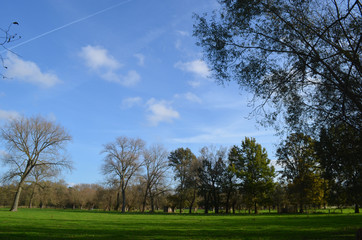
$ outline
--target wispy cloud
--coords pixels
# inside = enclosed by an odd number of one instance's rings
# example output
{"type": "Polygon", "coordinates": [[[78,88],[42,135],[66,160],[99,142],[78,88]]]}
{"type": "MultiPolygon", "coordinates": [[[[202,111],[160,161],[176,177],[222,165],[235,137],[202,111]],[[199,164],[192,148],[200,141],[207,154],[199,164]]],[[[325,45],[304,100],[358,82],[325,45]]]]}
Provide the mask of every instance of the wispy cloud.
{"type": "Polygon", "coordinates": [[[14,111],[10,111],[2,110],[0,108],[0,120],[6,120],[18,118],[20,117],[20,114],[18,112],[14,111]]]}
{"type": "Polygon", "coordinates": [[[108,50],[102,47],[98,46],[93,46],[89,45],[82,48],[79,54],[79,56],[85,60],[86,65],[92,70],[98,73],[101,78],[107,81],[117,83],[127,87],[136,85],[141,79],[140,75],[134,70],[130,70],[126,75],[119,73],[119,70],[123,65],[115,59],[112,55],[108,53],[108,50]]]}
{"type": "Polygon", "coordinates": [[[178,62],[174,65],[177,69],[178,68],[183,71],[190,72],[198,76],[205,78],[209,77],[210,73],[210,71],[207,65],[204,61],[200,60],[193,60],[195,61],[185,62],[178,62]]]}
{"type": "Polygon", "coordinates": [[[9,53],[4,61],[4,63],[7,68],[7,70],[5,74],[8,79],[12,79],[30,83],[38,85],[42,87],[51,87],[61,82],[58,77],[54,74],[49,72],[43,72],[36,63],[30,61],[26,61],[11,53],[9,53]]]}
{"type": "Polygon", "coordinates": [[[262,136],[265,138],[270,135],[270,139],[275,138],[273,137],[274,131],[254,131],[252,132],[247,129],[243,128],[240,122],[241,121],[237,121],[238,125],[234,123],[224,127],[216,126],[203,127],[199,128],[200,133],[193,136],[179,138],[175,138],[171,140],[180,143],[191,143],[204,144],[208,143],[225,144],[231,145],[238,144],[243,140],[245,136],[252,137],[258,137],[262,136]]]}
{"type": "Polygon", "coordinates": [[[188,83],[191,87],[196,88],[200,86],[201,84],[201,82],[196,80],[194,81],[188,81],[188,83]]]}
{"type": "Polygon", "coordinates": [[[200,99],[197,95],[193,94],[195,93],[188,92],[184,94],[175,94],[174,98],[183,98],[187,100],[188,101],[195,103],[202,103],[201,97],[200,99]]]}
{"type": "Polygon", "coordinates": [[[132,98],[127,98],[122,101],[122,108],[131,108],[135,106],[141,105],[143,100],[142,99],[141,97],[130,97],[132,98]]]}
{"type": "Polygon", "coordinates": [[[189,36],[190,35],[187,31],[177,30],[176,33],[181,36],[189,36]]]}
{"type": "Polygon", "coordinates": [[[171,103],[163,100],[157,101],[156,99],[152,98],[147,102],[147,111],[150,113],[146,116],[149,122],[152,126],[156,126],[161,122],[171,122],[175,119],[178,119],[180,116],[180,114],[172,108],[171,103]]]}
{"type": "Polygon", "coordinates": [[[145,60],[145,56],[142,54],[138,53],[134,55],[138,60],[138,65],[140,66],[144,66],[145,60]]]}

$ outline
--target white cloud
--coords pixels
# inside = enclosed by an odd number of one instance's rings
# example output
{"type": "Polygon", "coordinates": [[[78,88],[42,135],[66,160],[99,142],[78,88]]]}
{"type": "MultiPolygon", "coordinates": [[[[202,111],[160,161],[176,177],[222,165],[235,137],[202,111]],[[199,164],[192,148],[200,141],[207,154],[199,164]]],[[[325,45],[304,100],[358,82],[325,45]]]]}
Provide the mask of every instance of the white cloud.
{"type": "Polygon", "coordinates": [[[2,110],[0,108],[0,120],[7,120],[17,118],[21,117],[20,116],[20,114],[18,112],[14,111],[10,111],[2,110]]]}
{"type": "Polygon", "coordinates": [[[204,61],[200,60],[193,60],[195,61],[187,62],[178,62],[174,65],[175,67],[180,69],[183,71],[190,72],[199,76],[205,78],[209,77],[210,73],[210,71],[207,65],[204,61]]]}
{"type": "Polygon", "coordinates": [[[201,84],[201,82],[199,81],[188,81],[188,83],[191,87],[196,88],[200,86],[201,84]]]}
{"type": "Polygon", "coordinates": [[[182,36],[189,36],[190,34],[186,31],[179,30],[177,31],[176,32],[176,33],[182,36]]]}
{"type": "Polygon", "coordinates": [[[107,81],[117,83],[127,87],[136,85],[140,81],[141,77],[136,71],[132,70],[128,71],[127,75],[120,74],[118,70],[122,67],[122,64],[117,61],[113,56],[108,53],[107,49],[99,46],[93,46],[87,45],[89,46],[83,47],[79,55],[81,57],[85,60],[86,64],[91,70],[96,71],[101,78],[107,81]]]}
{"type": "Polygon", "coordinates": [[[190,101],[192,102],[201,103],[202,103],[202,101],[199,97],[194,94],[190,92],[189,92],[185,94],[185,98],[190,101]]]}
{"type": "Polygon", "coordinates": [[[10,79],[15,79],[26,82],[38,85],[42,87],[51,87],[61,82],[55,74],[47,72],[42,72],[38,65],[34,62],[28,61],[23,60],[14,54],[9,53],[5,59],[4,63],[7,68],[5,75],[10,79]]]}
{"type": "Polygon", "coordinates": [[[142,103],[142,98],[140,97],[130,97],[132,98],[127,98],[122,101],[122,107],[125,108],[132,108],[134,106],[143,104],[142,103]]]}
{"type": "Polygon", "coordinates": [[[121,67],[122,65],[116,60],[115,60],[113,56],[111,56],[105,48],[98,46],[92,46],[88,45],[88,46],[82,48],[82,49],[79,55],[86,61],[86,65],[92,69],[94,70],[98,70],[102,68],[104,68],[110,70],[115,70],[121,67]]]}
{"type": "Polygon", "coordinates": [[[202,101],[198,96],[193,93],[189,92],[188,92],[184,94],[175,94],[174,98],[183,98],[191,102],[196,103],[202,103],[202,101]]]}
{"type": "Polygon", "coordinates": [[[134,55],[138,60],[138,65],[143,66],[144,66],[145,58],[146,57],[142,54],[138,53],[134,55]]]}
{"type": "Polygon", "coordinates": [[[147,118],[151,125],[156,126],[161,122],[171,122],[174,120],[172,119],[177,119],[180,117],[179,113],[172,108],[170,103],[164,100],[158,101],[153,98],[151,98],[147,103],[147,111],[151,113],[147,116],[147,118]]]}
{"type": "Polygon", "coordinates": [[[122,76],[121,79],[121,84],[125,86],[131,86],[135,85],[139,82],[141,78],[139,74],[136,71],[132,70],[131,71],[130,70],[126,76],[122,76]]]}

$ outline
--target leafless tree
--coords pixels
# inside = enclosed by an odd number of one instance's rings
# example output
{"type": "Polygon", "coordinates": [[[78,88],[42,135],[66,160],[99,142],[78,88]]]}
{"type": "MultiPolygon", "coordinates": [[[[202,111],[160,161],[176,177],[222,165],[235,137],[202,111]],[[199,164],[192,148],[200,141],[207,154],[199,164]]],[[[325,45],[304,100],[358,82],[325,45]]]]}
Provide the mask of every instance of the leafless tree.
{"type": "Polygon", "coordinates": [[[149,196],[151,209],[151,212],[154,212],[154,198],[155,196],[164,192],[166,188],[164,182],[166,175],[167,170],[169,169],[168,160],[168,151],[161,145],[152,145],[149,149],[145,150],[143,155],[144,157],[144,164],[145,172],[143,176],[145,183],[145,189],[142,208],[142,212],[144,212],[147,200],[147,196],[149,196]]]}
{"type": "Polygon", "coordinates": [[[44,188],[44,182],[48,180],[50,180],[56,177],[59,173],[59,169],[55,169],[48,165],[40,165],[42,166],[38,166],[34,167],[33,171],[29,174],[29,181],[27,181],[31,183],[31,190],[29,202],[29,208],[32,208],[33,204],[34,196],[35,198],[36,189],[40,188],[44,188]]]}
{"type": "Polygon", "coordinates": [[[104,148],[102,152],[106,154],[102,168],[102,173],[108,177],[110,181],[115,181],[118,183],[117,200],[116,209],[118,210],[120,206],[121,200],[121,194],[122,196],[122,212],[125,212],[126,196],[126,190],[129,182],[139,170],[142,164],[140,160],[140,157],[145,144],[143,140],[134,138],[130,138],[123,136],[122,137],[118,137],[115,141],[104,145],[104,148]]]}
{"type": "Polygon", "coordinates": [[[19,181],[13,203],[10,211],[17,211],[20,194],[28,177],[35,168],[47,166],[47,167],[55,169],[60,169],[62,168],[71,169],[71,162],[67,157],[65,150],[66,143],[72,139],[63,127],[45,119],[41,116],[28,118],[24,117],[9,120],[1,129],[0,136],[4,143],[7,150],[7,153],[3,155],[2,159],[4,164],[10,167],[5,175],[3,180],[11,180],[15,178],[19,178],[19,181]]]}
{"type": "MultiPolygon", "coordinates": [[[[22,37],[15,33],[12,33],[11,30],[12,26],[16,25],[20,25],[19,24],[18,22],[11,22],[13,23],[9,24],[7,28],[0,28],[0,60],[3,68],[7,68],[4,64],[4,58],[2,54],[2,49],[4,49],[6,51],[12,51],[7,48],[7,46],[8,44],[12,42],[21,38],[22,37]]],[[[5,77],[1,72],[0,70],[0,76],[5,77]]]]}

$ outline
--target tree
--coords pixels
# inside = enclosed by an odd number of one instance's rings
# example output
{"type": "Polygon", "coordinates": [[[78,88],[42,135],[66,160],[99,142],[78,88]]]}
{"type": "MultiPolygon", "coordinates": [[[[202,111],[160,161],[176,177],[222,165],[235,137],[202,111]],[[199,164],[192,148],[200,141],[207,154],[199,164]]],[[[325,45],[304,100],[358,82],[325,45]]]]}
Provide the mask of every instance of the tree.
{"type": "Polygon", "coordinates": [[[350,203],[355,205],[355,213],[359,213],[359,207],[362,203],[362,196],[361,192],[362,184],[362,136],[361,132],[356,131],[348,125],[343,124],[324,129],[322,129],[319,140],[316,144],[317,153],[320,159],[320,164],[323,170],[322,174],[329,181],[330,199],[331,202],[337,205],[350,203]]]}
{"type": "Polygon", "coordinates": [[[166,172],[167,172],[169,168],[168,161],[168,152],[163,146],[159,145],[152,145],[149,149],[145,150],[143,154],[144,158],[144,163],[145,173],[143,176],[145,183],[145,189],[142,210],[144,212],[146,204],[147,196],[149,196],[151,208],[151,212],[154,212],[154,197],[159,194],[163,193],[166,190],[164,182],[166,176],[166,172]]]}
{"type": "MultiPolygon", "coordinates": [[[[320,126],[331,126],[342,122],[361,132],[362,127],[362,66],[361,62],[362,50],[362,4],[360,0],[297,0],[293,1],[279,0],[257,0],[253,1],[243,0],[218,0],[222,7],[210,17],[195,15],[194,35],[198,38],[198,45],[203,47],[205,56],[209,63],[215,77],[222,83],[234,80],[244,89],[254,93],[254,113],[262,115],[261,123],[278,125],[282,117],[292,130],[304,132],[314,129],[318,130],[320,126]]],[[[279,126],[285,129],[285,124],[279,126]]],[[[308,133],[318,133],[313,130],[308,133]]]]}
{"type": "Polygon", "coordinates": [[[199,185],[200,192],[204,199],[204,203],[205,213],[207,213],[210,207],[215,207],[215,214],[219,213],[221,205],[222,194],[227,181],[226,174],[227,168],[225,163],[226,159],[226,149],[221,146],[218,150],[214,147],[203,147],[200,151],[200,155],[199,159],[200,163],[199,171],[199,175],[200,187],[199,185]]]}
{"type": "Polygon", "coordinates": [[[251,207],[254,206],[255,215],[258,211],[258,205],[262,204],[266,198],[273,189],[274,185],[273,180],[275,173],[274,167],[270,165],[270,160],[267,155],[266,149],[261,147],[254,138],[245,137],[245,141],[242,141],[241,147],[235,146],[229,151],[229,159],[231,163],[231,171],[234,172],[241,182],[241,190],[244,196],[244,200],[249,208],[249,213],[251,207]]]}
{"type": "Polygon", "coordinates": [[[109,177],[109,180],[118,184],[117,200],[116,209],[119,210],[121,202],[120,194],[122,194],[122,212],[125,213],[126,199],[126,190],[129,182],[139,170],[142,164],[140,161],[140,157],[145,144],[143,140],[134,138],[130,138],[123,136],[118,138],[113,142],[104,145],[103,153],[107,154],[106,155],[102,169],[103,174],[109,177]]]}
{"type": "Polygon", "coordinates": [[[319,168],[318,159],[315,150],[315,141],[310,137],[300,133],[295,133],[288,136],[288,137],[279,147],[276,154],[278,158],[277,163],[283,167],[282,173],[282,177],[285,178],[288,184],[288,189],[300,207],[300,213],[304,213],[304,204],[321,204],[323,199],[325,198],[324,193],[324,184],[327,184],[322,177],[319,168]]]}
{"type": "Polygon", "coordinates": [[[169,165],[173,168],[174,172],[174,176],[175,180],[178,180],[178,185],[176,191],[177,191],[178,205],[181,213],[184,206],[185,201],[189,199],[189,210],[190,214],[194,203],[196,198],[197,188],[197,176],[198,162],[196,157],[189,148],[183,149],[185,148],[178,148],[178,149],[170,153],[169,158],[168,156],[169,161],[169,165]]]}
{"type": "Polygon", "coordinates": [[[42,117],[41,116],[28,118],[22,117],[10,120],[1,128],[1,138],[4,142],[8,153],[4,155],[2,161],[10,167],[4,178],[6,180],[10,180],[17,177],[19,180],[11,211],[17,211],[18,204],[21,192],[28,177],[34,170],[34,168],[47,167],[58,170],[62,168],[71,169],[71,161],[69,161],[65,153],[65,145],[72,139],[65,129],[59,125],[47,120],[42,117]]]}
{"type": "MultiPolygon", "coordinates": [[[[13,33],[11,32],[11,28],[15,25],[19,25],[19,23],[17,22],[12,22],[6,29],[0,28],[0,47],[8,51],[9,50],[7,47],[8,44],[21,38],[22,37],[15,33],[13,33]]],[[[2,53],[0,53],[0,58],[2,65],[2,67],[6,69],[7,68],[5,64],[4,63],[4,58],[2,55],[2,53]]],[[[0,76],[5,77],[1,72],[0,75],[0,76]]]]}
{"type": "Polygon", "coordinates": [[[31,192],[29,202],[29,208],[32,208],[33,202],[34,196],[35,198],[36,189],[40,187],[41,188],[43,187],[42,184],[43,181],[49,180],[55,177],[60,173],[57,169],[51,168],[52,167],[48,165],[44,165],[42,166],[38,166],[33,169],[29,176],[31,184],[31,192]]]}

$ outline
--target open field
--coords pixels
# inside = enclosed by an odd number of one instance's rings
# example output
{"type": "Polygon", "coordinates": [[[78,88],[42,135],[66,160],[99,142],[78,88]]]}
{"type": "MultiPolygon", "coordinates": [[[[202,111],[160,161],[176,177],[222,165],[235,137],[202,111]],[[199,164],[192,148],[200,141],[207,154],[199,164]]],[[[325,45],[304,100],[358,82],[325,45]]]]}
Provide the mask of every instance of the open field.
{"type": "Polygon", "coordinates": [[[112,212],[82,211],[44,209],[21,209],[17,212],[10,212],[6,209],[0,209],[0,239],[294,239],[354,239],[355,231],[362,226],[362,214],[323,214],[287,215],[263,214],[255,216],[247,215],[207,215],[195,214],[191,215],[185,214],[123,214],[112,212]]]}

